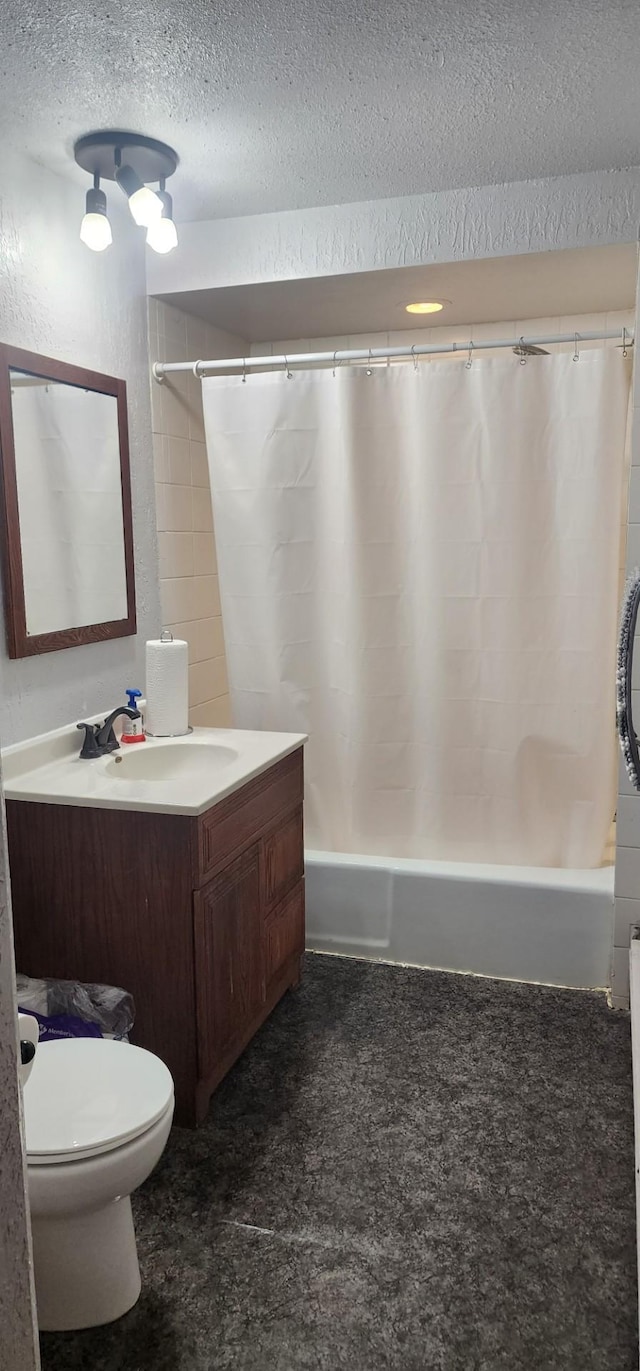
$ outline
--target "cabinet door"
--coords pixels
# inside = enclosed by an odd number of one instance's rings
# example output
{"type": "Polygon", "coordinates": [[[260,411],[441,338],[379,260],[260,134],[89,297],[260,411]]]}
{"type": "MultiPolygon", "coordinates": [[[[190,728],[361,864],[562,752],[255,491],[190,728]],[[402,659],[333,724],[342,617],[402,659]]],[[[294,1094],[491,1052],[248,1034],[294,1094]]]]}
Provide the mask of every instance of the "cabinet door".
{"type": "Polygon", "coordinates": [[[262,934],[260,912],[260,879],[259,846],[256,845],[224,869],[206,886],[194,895],[196,996],[197,1001],[199,1078],[205,1080],[225,1066],[225,1059],[233,1060],[234,1048],[239,1049],[249,1024],[258,1012],[264,999],[264,979],[262,963],[262,934]]]}
{"type": "Polygon", "coordinates": [[[262,882],[264,913],[267,914],[280,904],[290,889],[302,880],[304,871],[303,811],[301,806],[283,820],[263,839],[262,854],[263,869],[262,882]]]}
{"type": "Polygon", "coordinates": [[[265,924],[265,979],[267,995],[271,986],[287,963],[294,956],[301,957],[304,951],[305,936],[304,901],[305,894],[304,881],[300,881],[276,910],[271,913],[265,924]]]}

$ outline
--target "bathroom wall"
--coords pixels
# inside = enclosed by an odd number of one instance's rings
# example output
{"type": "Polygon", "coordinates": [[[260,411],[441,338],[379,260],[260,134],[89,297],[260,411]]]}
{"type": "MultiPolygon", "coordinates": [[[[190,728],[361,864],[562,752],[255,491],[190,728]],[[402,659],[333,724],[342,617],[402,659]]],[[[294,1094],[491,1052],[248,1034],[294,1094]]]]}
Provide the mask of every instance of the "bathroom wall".
{"type": "MultiPolygon", "coordinates": [[[[161,384],[151,381],[156,504],[160,567],[160,591],[164,626],[189,642],[189,687],[191,724],[224,728],[231,723],[213,524],[200,383],[191,373],[170,376],[161,384]]],[[[149,347],[152,360],[177,361],[244,355],[248,347],[244,341],[178,309],[149,298],[149,347]]]]}
{"type": "Polygon", "coordinates": [[[32,1286],[30,1239],[27,1212],[25,1167],[21,1143],[20,1101],[17,1068],[16,1015],[11,912],[7,887],[7,856],[3,809],[0,818],[0,1364],[8,1371],[37,1371],[39,1364],[32,1286]]]}
{"type": "MultiPolygon", "coordinates": [[[[138,636],[10,662],[0,631],[0,744],[5,745],[113,706],[123,698],[124,686],[143,682],[144,639],[157,634],[160,623],[148,367],[144,246],[125,206],[113,206],[114,245],[103,255],[90,253],[77,237],[83,209],[83,190],[20,156],[5,145],[0,193],[0,337],[1,341],[126,378],[128,393],[138,625],[138,636]]],[[[11,921],[6,884],[7,856],[3,829],[0,835],[0,1279],[0,1321],[3,1364],[15,1371],[34,1371],[38,1364],[30,1299],[30,1279],[15,1051],[15,1010],[11,921]]]]}
{"type": "Polygon", "coordinates": [[[89,252],[77,237],[83,209],[83,189],[37,165],[7,154],[0,184],[0,340],[124,378],[127,382],[131,459],[138,629],[137,637],[90,645],[13,662],[7,658],[3,637],[0,633],[0,743],[4,745],[116,705],[123,698],[124,686],[144,684],[144,640],[157,634],[160,623],[148,367],[144,249],[143,238],[124,205],[110,204],[114,243],[103,255],[89,252]]]}
{"type": "Polygon", "coordinates": [[[148,268],[148,288],[151,295],[224,286],[459,261],[636,240],[640,218],[640,168],[605,171],[293,211],[181,224],[178,250],[164,257],[151,253],[148,268]]]}
{"type": "MultiPolygon", "coordinates": [[[[615,917],[612,968],[612,1002],[616,1007],[627,1008],[629,1001],[629,951],[631,926],[640,923],[640,795],[630,783],[622,759],[619,768],[619,782],[615,887],[615,917]]],[[[633,409],[631,444],[631,463],[626,540],[626,572],[629,577],[640,567],[640,369],[637,352],[634,358],[633,409]]],[[[640,631],[636,636],[634,656],[633,709],[636,727],[640,721],[640,631]]],[[[640,275],[636,306],[640,309],[640,275]]]]}

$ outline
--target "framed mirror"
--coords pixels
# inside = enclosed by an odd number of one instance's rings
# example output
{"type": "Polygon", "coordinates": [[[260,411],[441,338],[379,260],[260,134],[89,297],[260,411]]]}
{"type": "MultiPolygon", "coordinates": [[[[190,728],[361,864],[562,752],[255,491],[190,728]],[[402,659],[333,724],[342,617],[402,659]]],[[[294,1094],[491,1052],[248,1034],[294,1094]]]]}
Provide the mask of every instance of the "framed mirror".
{"type": "Polygon", "coordinates": [[[124,381],[0,343],[0,442],[6,632],[9,657],[17,658],[134,634],[136,630],[134,570],[126,387],[124,381]]]}

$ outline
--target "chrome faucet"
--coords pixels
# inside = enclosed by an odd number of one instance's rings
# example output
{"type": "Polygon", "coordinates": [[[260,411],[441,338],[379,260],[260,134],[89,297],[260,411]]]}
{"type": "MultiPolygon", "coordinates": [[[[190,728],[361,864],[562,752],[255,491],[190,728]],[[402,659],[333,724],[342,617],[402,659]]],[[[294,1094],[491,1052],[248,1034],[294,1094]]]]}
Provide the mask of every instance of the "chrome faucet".
{"type": "Polygon", "coordinates": [[[80,754],[80,759],[94,759],[108,754],[120,748],[113,729],[114,722],[121,716],[126,716],[132,720],[140,717],[140,710],[122,706],[113,710],[107,717],[102,725],[83,722],[77,724],[78,730],[86,730],[80,754]]]}

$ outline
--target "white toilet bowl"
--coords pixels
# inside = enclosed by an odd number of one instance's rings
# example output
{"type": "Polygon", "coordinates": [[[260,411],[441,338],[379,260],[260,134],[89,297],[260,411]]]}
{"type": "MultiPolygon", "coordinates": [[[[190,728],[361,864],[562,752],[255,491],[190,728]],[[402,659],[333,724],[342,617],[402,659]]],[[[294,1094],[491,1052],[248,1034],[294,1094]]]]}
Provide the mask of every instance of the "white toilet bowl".
{"type": "Polygon", "coordinates": [[[24,1092],[28,1181],[32,1226],[38,1323],[43,1332],[79,1329],[114,1321],[133,1306],[141,1290],[130,1195],[149,1176],[163,1152],[171,1126],[174,1106],[173,1081],[164,1063],[144,1049],[103,1039],[72,1039],[40,1044],[24,1092]]]}

